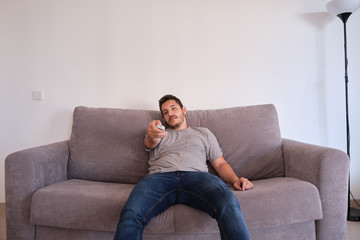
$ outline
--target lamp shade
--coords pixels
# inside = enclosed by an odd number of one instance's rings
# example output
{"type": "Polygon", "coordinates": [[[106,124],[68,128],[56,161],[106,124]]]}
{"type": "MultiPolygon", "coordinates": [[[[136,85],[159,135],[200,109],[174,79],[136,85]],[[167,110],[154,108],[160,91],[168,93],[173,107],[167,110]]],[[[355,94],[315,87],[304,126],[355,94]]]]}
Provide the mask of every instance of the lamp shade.
{"type": "Polygon", "coordinates": [[[333,0],[326,5],[328,11],[336,16],[343,13],[352,13],[356,11],[356,10],[360,8],[360,0],[333,0]]]}

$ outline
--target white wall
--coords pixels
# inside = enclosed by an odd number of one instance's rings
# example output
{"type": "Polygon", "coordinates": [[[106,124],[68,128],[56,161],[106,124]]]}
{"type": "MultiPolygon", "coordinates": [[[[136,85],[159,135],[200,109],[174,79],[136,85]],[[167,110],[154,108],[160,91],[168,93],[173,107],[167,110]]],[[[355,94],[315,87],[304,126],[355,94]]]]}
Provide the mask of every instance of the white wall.
{"type": "MultiPolygon", "coordinates": [[[[345,138],[343,32],[341,21],[327,13],[325,6],[329,0],[259,0],[255,1],[233,0],[185,0],[181,1],[161,0],[109,0],[105,1],[87,0],[66,0],[60,1],[38,0],[0,0],[0,142],[0,202],[4,202],[4,161],[7,155],[15,151],[48,143],[68,139],[70,134],[73,108],[78,105],[146,109],[157,109],[157,101],[163,94],[172,93],[179,96],[189,109],[217,108],[266,103],[273,103],[277,107],[283,137],[346,150],[345,138]],[[44,91],[45,96],[42,101],[32,101],[31,92],[39,89],[44,91]]],[[[360,102],[360,10],[348,20],[350,96],[350,105],[352,140],[352,192],[360,199],[360,128],[360,111],[356,104],[360,102]]]]}

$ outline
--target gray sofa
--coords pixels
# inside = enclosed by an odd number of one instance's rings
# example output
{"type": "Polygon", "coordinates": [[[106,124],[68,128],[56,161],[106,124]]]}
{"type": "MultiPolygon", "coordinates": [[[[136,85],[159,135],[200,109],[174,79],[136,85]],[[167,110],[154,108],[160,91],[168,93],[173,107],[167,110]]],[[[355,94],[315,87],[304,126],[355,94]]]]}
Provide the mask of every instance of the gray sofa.
{"type": "MultiPolygon", "coordinates": [[[[161,118],[159,111],[78,107],[74,110],[72,133],[69,140],[20,151],[6,157],[5,166],[7,234],[7,240],[46,239],[87,239],[91,240],[112,239],[114,234],[120,213],[134,185],[147,174],[147,162],[148,156],[143,144],[146,127],[151,120],[161,118]]],[[[277,114],[274,105],[258,105],[253,106],[211,110],[188,111],[187,115],[189,126],[207,126],[216,136],[224,152],[224,157],[239,176],[245,176],[253,181],[255,188],[244,192],[234,191],[242,209],[252,239],[323,239],[345,239],[346,230],[347,186],[349,163],[347,155],[343,152],[335,149],[312,145],[281,138],[277,114]]],[[[204,213],[183,205],[175,205],[153,219],[145,229],[144,239],[182,239],[207,240],[220,238],[216,221],[204,213]]]]}

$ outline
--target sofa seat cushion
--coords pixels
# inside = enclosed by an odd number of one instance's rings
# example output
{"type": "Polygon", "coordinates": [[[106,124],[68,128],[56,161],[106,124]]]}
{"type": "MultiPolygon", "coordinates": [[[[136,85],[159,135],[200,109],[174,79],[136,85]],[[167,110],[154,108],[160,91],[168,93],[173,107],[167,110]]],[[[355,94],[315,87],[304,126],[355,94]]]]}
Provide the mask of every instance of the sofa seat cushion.
{"type": "Polygon", "coordinates": [[[238,200],[242,209],[243,214],[249,229],[267,227],[274,227],[288,224],[292,224],[314,220],[322,219],[322,208],[320,196],[316,186],[308,182],[293,178],[273,178],[271,179],[254,181],[255,188],[246,192],[235,191],[234,193],[238,200]]]}
{"type": "MultiPolygon", "coordinates": [[[[125,204],[134,185],[130,184],[111,183],[72,179],[67,181],[56,183],[42,188],[35,192],[32,198],[30,222],[35,225],[60,228],[107,231],[115,231],[121,210],[125,204]]],[[[275,178],[271,179],[254,181],[255,188],[245,192],[233,191],[239,201],[249,229],[266,227],[310,221],[322,218],[321,204],[318,192],[315,186],[307,182],[291,178],[275,178]]],[[[176,205],[171,207],[166,211],[153,219],[144,230],[149,233],[167,233],[178,232],[207,233],[218,232],[217,223],[205,213],[183,205],[176,205]]]]}

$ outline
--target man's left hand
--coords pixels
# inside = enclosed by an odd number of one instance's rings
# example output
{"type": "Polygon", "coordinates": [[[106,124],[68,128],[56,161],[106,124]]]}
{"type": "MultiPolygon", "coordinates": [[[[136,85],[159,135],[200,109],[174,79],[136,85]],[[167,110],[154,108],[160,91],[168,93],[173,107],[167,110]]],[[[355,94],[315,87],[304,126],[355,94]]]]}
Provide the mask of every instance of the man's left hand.
{"type": "Polygon", "coordinates": [[[233,184],[233,186],[236,190],[243,191],[248,190],[253,188],[254,186],[247,178],[241,177],[242,178],[238,178],[233,184]]]}

